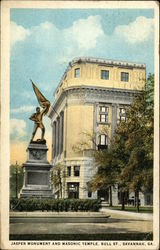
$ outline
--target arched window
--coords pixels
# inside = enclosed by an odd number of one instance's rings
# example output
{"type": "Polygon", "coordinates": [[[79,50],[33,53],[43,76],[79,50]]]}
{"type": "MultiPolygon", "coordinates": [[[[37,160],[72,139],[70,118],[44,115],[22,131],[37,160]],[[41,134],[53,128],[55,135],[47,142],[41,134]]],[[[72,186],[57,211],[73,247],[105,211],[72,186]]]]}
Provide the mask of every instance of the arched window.
{"type": "Polygon", "coordinates": [[[125,108],[120,108],[119,111],[119,115],[120,121],[126,121],[126,112],[125,108]]]}
{"type": "Polygon", "coordinates": [[[100,134],[102,135],[99,135],[99,139],[98,150],[106,149],[108,146],[108,139],[107,135],[103,134],[100,134]]]}

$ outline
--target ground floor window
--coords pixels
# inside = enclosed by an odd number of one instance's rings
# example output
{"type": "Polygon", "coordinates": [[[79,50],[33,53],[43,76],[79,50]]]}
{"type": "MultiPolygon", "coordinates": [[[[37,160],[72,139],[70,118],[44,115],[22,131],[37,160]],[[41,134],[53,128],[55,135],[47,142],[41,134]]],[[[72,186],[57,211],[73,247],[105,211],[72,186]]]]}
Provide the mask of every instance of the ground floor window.
{"type": "Polygon", "coordinates": [[[90,191],[88,191],[88,198],[91,198],[92,196],[92,192],[90,191]]]}
{"type": "Polygon", "coordinates": [[[71,175],[71,166],[67,166],[67,176],[70,177],[71,175]]]}
{"type": "Polygon", "coordinates": [[[67,183],[68,197],[70,199],[78,199],[79,197],[79,183],[77,182],[73,183],[67,183]]]}
{"type": "Polygon", "coordinates": [[[74,176],[80,176],[80,166],[74,166],[74,176]]]}
{"type": "Polygon", "coordinates": [[[152,198],[150,194],[147,194],[146,197],[146,205],[152,205],[153,203],[152,198]]]}
{"type": "Polygon", "coordinates": [[[109,189],[105,189],[104,191],[104,189],[100,189],[100,191],[99,189],[97,194],[99,199],[101,199],[107,202],[109,202],[109,189]]]}

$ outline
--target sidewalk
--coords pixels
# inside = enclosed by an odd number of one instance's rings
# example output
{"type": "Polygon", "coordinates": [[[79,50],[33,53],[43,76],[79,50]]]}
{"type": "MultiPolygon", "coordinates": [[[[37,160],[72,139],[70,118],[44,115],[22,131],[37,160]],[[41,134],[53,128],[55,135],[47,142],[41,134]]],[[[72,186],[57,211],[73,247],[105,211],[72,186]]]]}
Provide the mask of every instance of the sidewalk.
{"type": "Polygon", "coordinates": [[[152,221],[153,219],[153,214],[151,213],[140,213],[132,212],[124,211],[109,209],[111,208],[102,207],[100,211],[103,212],[110,214],[112,216],[113,214],[118,215],[122,215],[126,217],[127,219],[127,217],[136,219],[145,220],[152,221]]]}
{"type": "Polygon", "coordinates": [[[117,215],[122,215],[123,217],[136,219],[152,221],[153,219],[153,214],[151,213],[140,213],[124,211],[109,209],[111,208],[102,207],[104,208],[101,208],[100,212],[49,212],[45,211],[43,212],[39,211],[29,212],[10,212],[10,217],[13,218],[17,217],[22,218],[28,217],[29,218],[34,217],[41,218],[39,217],[52,218],[61,218],[59,217],[68,218],[108,218],[108,216],[117,215]]]}
{"type": "Polygon", "coordinates": [[[13,211],[15,212],[10,212],[10,216],[13,217],[80,217],[104,217],[106,216],[106,212],[75,212],[54,212],[48,211],[50,212],[45,211],[41,212],[43,211],[24,212],[17,212],[13,211]]]}
{"type": "Polygon", "coordinates": [[[120,211],[116,211],[108,209],[103,209],[103,211],[95,213],[89,212],[62,212],[58,213],[54,212],[11,212],[10,227],[10,237],[13,239],[35,239],[39,238],[48,239],[58,239],[61,237],[60,239],[75,239],[74,236],[80,239],[82,236],[85,240],[92,236],[91,240],[92,239],[110,239],[120,239],[120,237],[130,240],[134,238],[135,240],[141,237],[140,239],[147,237],[152,234],[152,221],[149,217],[148,221],[143,215],[141,218],[137,218],[136,213],[124,212],[120,211]]]}
{"type": "Polygon", "coordinates": [[[11,212],[10,215],[10,223],[25,223],[23,222],[30,223],[32,222],[37,223],[106,223],[108,219],[110,216],[105,213],[101,212],[46,212],[36,211],[34,212],[11,212]]]}

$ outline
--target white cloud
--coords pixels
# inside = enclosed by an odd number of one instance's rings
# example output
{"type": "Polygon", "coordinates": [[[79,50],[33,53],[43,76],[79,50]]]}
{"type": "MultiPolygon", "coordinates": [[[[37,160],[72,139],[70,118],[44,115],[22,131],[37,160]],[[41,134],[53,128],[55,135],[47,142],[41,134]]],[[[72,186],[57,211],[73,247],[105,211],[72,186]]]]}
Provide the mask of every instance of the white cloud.
{"type": "Polygon", "coordinates": [[[43,23],[41,23],[40,27],[41,25],[41,28],[48,30],[50,30],[54,28],[55,28],[53,24],[47,21],[43,23]]]}
{"type": "Polygon", "coordinates": [[[70,37],[72,37],[72,40],[76,42],[78,46],[79,49],[82,49],[87,50],[95,48],[97,43],[98,38],[99,38],[104,35],[104,33],[101,24],[101,17],[97,15],[98,16],[90,16],[86,19],[79,19],[79,20],[74,22],[72,27],[68,29],[65,30],[66,35],[70,34],[70,37]]]}
{"type": "MultiPolygon", "coordinates": [[[[39,24],[38,26],[33,26],[29,29],[25,29],[21,26],[16,24],[15,22],[11,22],[11,43],[14,44],[19,41],[25,40],[25,38],[29,37],[29,42],[23,47],[28,46],[28,55],[32,53],[32,49],[32,48],[36,48],[33,53],[40,53],[39,59],[34,67],[38,67],[45,68],[47,64],[47,70],[48,74],[53,74],[53,69],[55,62],[59,62],[64,64],[64,61],[68,63],[72,58],[83,55],[83,54],[96,48],[99,41],[104,39],[104,34],[103,29],[101,23],[101,17],[97,15],[91,16],[85,19],[79,19],[74,22],[71,26],[65,29],[61,29],[57,28],[55,24],[47,21],[39,24]],[[28,45],[31,43],[31,46],[28,45]]],[[[34,64],[34,62],[31,63],[34,64]]]]}
{"type": "MultiPolygon", "coordinates": [[[[88,56],[109,58],[127,60],[127,59],[135,61],[138,57],[143,61],[144,54],[146,53],[146,49],[143,47],[141,51],[139,46],[135,48],[134,44],[139,43],[140,46],[143,46],[143,41],[149,41],[153,34],[153,21],[154,19],[141,16],[137,17],[134,21],[126,25],[118,25],[112,33],[107,34],[103,29],[101,16],[97,15],[90,15],[88,18],[78,19],[72,23],[72,25],[67,28],[63,29],[58,28],[55,23],[49,22],[43,22],[36,26],[32,26],[26,33],[30,34],[27,40],[27,43],[24,42],[24,49],[22,46],[19,52],[19,46],[16,46],[14,53],[12,53],[12,57],[17,61],[17,71],[20,67],[24,71],[25,77],[32,78],[39,82],[41,81],[45,84],[41,85],[46,87],[46,91],[51,88],[51,83],[54,89],[55,88],[56,82],[60,80],[62,74],[69,61],[76,57],[83,56],[88,56]],[[29,52],[23,54],[23,50],[29,52]],[[136,55],[135,51],[138,51],[136,55]]],[[[17,27],[22,27],[26,31],[23,27],[13,23],[17,27]]],[[[112,25],[107,23],[106,24],[106,31],[107,29],[107,25],[112,25]]],[[[29,94],[28,98],[32,98],[29,94]]],[[[26,99],[27,97],[27,90],[26,92],[26,99]]],[[[19,94],[23,96],[23,93],[19,94]]],[[[12,112],[18,112],[17,110],[12,112]]]]}
{"type": "Polygon", "coordinates": [[[11,119],[10,124],[10,134],[13,135],[14,135],[18,137],[24,137],[22,136],[26,135],[26,131],[25,130],[26,126],[26,122],[24,120],[16,119],[11,119]]]}
{"type": "Polygon", "coordinates": [[[10,26],[10,43],[12,47],[16,42],[26,40],[24,39],[30,35],[30,30],[26,29],[22,26],[21,25],[17,25],[15,22],[11,21],[10,26]]]}
{"type": "Polygon", "coordinates": [[[33,111],[35,108],[34,106],[22,106],[19,108],[11,109],[11,113],[17,114],[18,113],[24,113],[33,111]]]}
{"type": "Polygon", "coordinates": [[[136,43],[140,43],[145,41],[148,40],[148,39],[153,31],[154,27],[154,19],[152,18],[147,18],[143,16],[138,16],[135,21],[130,23],[127,25],[120,25],[115,28],[114,33],[118,36],[122,37],[128,41],[128,42],[133,44],[136,43]]]}

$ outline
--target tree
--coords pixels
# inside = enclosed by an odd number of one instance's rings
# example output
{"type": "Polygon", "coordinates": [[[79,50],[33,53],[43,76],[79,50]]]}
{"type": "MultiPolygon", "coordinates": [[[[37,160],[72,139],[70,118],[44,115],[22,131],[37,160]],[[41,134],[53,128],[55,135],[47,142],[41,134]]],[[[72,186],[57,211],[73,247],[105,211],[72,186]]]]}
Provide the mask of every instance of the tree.
{"type": "Polygon", "coordinates": [[[59,163],[58,164],[54,166],[51,179],[52,179],[52,184],[54,188],[57,193],[58,196],[58,200],[60,197],[61,199],[63,195],[62,192],[65,185],[65,180],[66,176],[65,171],[65,167],[59,163]]]}
{"type": "Polygon", "coordinates": [[[90,181],[88,185],[90,189],[90,190],[94,191],[99,190],[106,190],[106,192],[109,188],[110,206],[112,206],[112,187],[116,182],[116,170],[113,165],[112,162],[112,150],[110,149],[106,149],[108,150],[103,150],[95,151],[94,154],[95,161],[97,170],[91,181],[90,181]]]}
{"type": "MultiPolygon", "coordinates": [[[[118,125],[113,138],[110,138],[110,144],[107,149],[99,150],[93,150],[93,154],[95,161],[96,173],[88,184],[88,188],[93,191],[101,189],[110,189],[110,205],[112,205],[112,201],[111,188],[114,184],[118,184],[122,199],[122,209],[125,210],[125,196],[129,189],[135,191],[137,204],[137,211],[139,211],[139,192],[144,191],[151,190],[153,186],[153,118],[154,114],[153,110],[154,98],[154,75],[149,74],[144,90],[135,97],[132,104],[126,108],[126,121],[121,121],[118,125]]],[[[85,139],[81,142],[77,143],[76,147],[77,147],[79,151],[84,151],[90,149],[90,142],[97,147],[95,144],[95,135],[90,135],[89,133],[85,133],[85,139]]],[[[104,130],[104,134],[109,135],[107,127],[104,130]]]]}
{"type": "Polygon", "coordinates": [[[153,184],[153,98],[154,76],[150,74],[148,77],[145,90],[135,98],[131,106],[127,109],[126,113],[127,117],[127,121],[119,124],[115,134],[115,139],[113,147],[114,149],[114,153],[117,154],[119,160],[121,158],[120,154],[124,154],[123,155],[122,165],[120,167],[120,172],[119,179],[121,184],[127,186],[131,189],[135,191],[137,207],[137,211],[139,211],[139,192],[147,190],[152,188],[153,184]],[[124,146],[119,155],[119,149],[115,147],[119,145],[117,138],[119,136],[120,141],[124,141],[124,146]]]}
{"type": "Polygon", "coordinates": [[[117,175],[115,179],[115,180],[118,185],[119,190],[121,195],[121,199],[122,209],[123,211],[125,208],[125,195],[128,190],[128,183],[122,178],[121,177],[121,173],[122,171],[125,167],[128,161],[129,155],[128,149],[127,151],[125,145],[125,144],[128,138],[127,130],[126,129],[125,123],[123,120],[118,126],[111,144],[112,150],[112,164],[116,170],[117,175]]]}
{"type": "Polygon", "coordinates": [[[119,123],[116,130],[113,138],[108,149],[101,151],[95,151],[94,155],[97,167],[97,171],[90,183],[93,189],[103,188],[111,187],[114,183],[118,183],[119,189],[122,195],[122,209],[126,208],[125,207],[125,193],[130,189],[134,190],[136,195],[137,211],[139,211],[139,191],[151,190],[153,186],[153,105],[154,75],[149,74],[146,84],[145,90],[138,94],[135,98],[132,104],[126,110],[127,120],[119,123]]]}
{"type": "MultiPolygon", "coordinates": [[[[89,191],[93,191],[94,192],[98,190],[102,190],[106,192],[109,190],[110,206],[112,206],[112,186],[115,184],[116,168],[112,168],[112,151],[108,149],[109,150],[97,150],[98,146],[96,142],[96,135],[97,134],[86,131],[81,133],[81,141],[77,142],[77,143],[73,148],[74,151],[78,152],[82,152],[86,155],[88,156],[88,155],[93,157],[95,161],[94,160],[95,173],[93,177],[87,184],[87,188],[85,188],[89,191]]],[[[109,132],[108,127],[102,126],[101,131],[98,133],[103,134],[107,136],[109,143],[111,143],[111,139],[109,135],[109,132]]]]}
{"type": "Polygon", "coordinates": [[[17,161],[16,164],[12,164],[10,167],[10,197],[15,197],[17,198],[21,188],[22,188],[23,184],[23,171],[22,166],[17,164],[17,161]]]}

